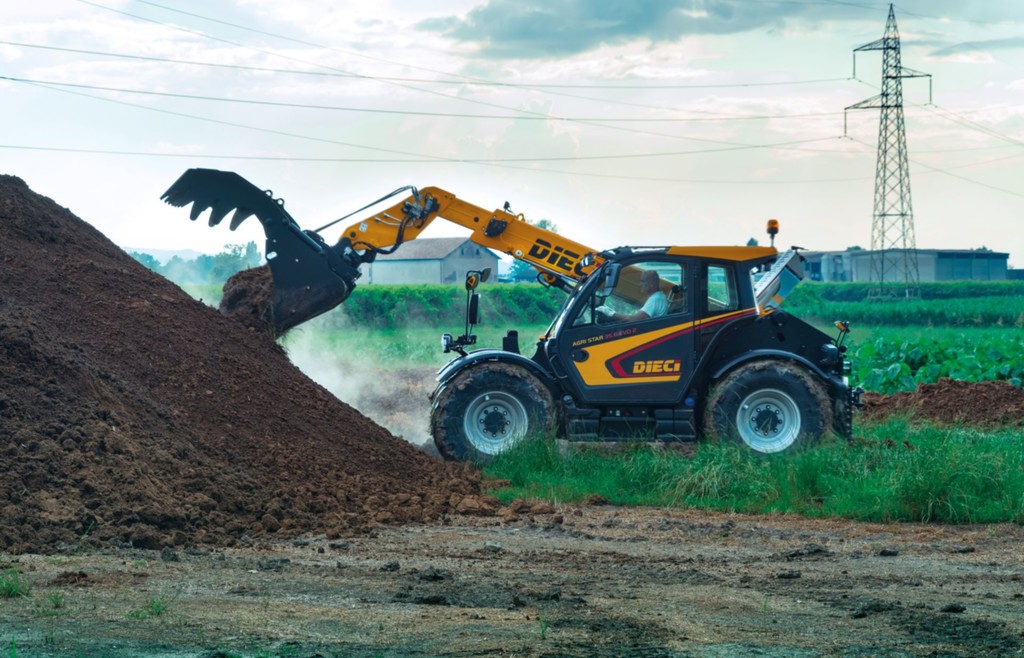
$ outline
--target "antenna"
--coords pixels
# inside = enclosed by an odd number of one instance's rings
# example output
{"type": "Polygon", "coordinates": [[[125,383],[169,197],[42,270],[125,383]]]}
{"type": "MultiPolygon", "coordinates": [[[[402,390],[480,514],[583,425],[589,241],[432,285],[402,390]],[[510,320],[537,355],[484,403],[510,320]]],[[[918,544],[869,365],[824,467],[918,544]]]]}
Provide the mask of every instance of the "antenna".
{"type": "Polygon", "coordinates": [[[903,67],[901,63],[900,42],[893,5],[890,4],[884,37],[854,49],[854,77],[856,69],[856,53],[862,51],[883,50],[882,87],[880,94],[845,108],[846,110],[880,108],[880,123],[878,140],[873,219],[871,235],[871,270],[870,281],[879,285],[871,289],[870,296],[890,296],[902,290],[904,297],[920,297],[920,285],[910,188],[910,180],[903,106],[902,78],[929,77],[929,104],[931,100],[931,75],[903,67]]]}

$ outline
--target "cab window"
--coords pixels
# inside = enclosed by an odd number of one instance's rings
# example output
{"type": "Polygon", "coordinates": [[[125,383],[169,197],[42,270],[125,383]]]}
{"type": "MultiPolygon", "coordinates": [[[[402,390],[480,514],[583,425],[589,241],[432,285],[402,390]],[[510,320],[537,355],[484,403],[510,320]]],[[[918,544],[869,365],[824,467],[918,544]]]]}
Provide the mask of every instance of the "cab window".
{"type": "Polygon", "coordinates": [[[688,312],[690,305],[686,283],[688,282],[686,265],[675,262],[655,261],[644,261],[631,264],[622,268],[615,286],[610,295],[604,296],[605,286],[598,285],[573,323],[575,327],[594,323],[609,324],[640,321],[688,312]]]}
{"type": "Polygon", "coordinates": [[[707,312],[712,315],[739,309],[739,303],[734,272],[733,268],[715,265],[709,265],[707,269],[707,312]]]}

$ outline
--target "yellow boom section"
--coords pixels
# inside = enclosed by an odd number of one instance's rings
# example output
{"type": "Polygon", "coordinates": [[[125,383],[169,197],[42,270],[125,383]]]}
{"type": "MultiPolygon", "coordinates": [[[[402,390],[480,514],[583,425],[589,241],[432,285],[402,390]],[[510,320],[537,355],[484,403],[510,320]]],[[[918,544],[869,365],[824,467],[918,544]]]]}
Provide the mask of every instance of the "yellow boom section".
{"type": "Polygon", "coordinates": [[[361,220],[345,229],[342,236],[350,241],[354,249],[385,249],[398,243],[415,239],[437,216],[471,230],[470,240],[477,244],[527,262],[541,270],[576,280],[583,278],[602,260],[597,255],[597,250],[527,222],[524,217],[502,209],[488,210],[459,199],[454,194],[436,187],[426,187],[419,191],[418,196],[411,196],[369,218],[361,220]],[[589,267],[583,267],[582,260],[587,253],[595,255],[595,262],[589,267]],[[427,211],[410,213],[410,208],[427,211]],[[410,215],[419,217],[409,221],[410,215]]]}

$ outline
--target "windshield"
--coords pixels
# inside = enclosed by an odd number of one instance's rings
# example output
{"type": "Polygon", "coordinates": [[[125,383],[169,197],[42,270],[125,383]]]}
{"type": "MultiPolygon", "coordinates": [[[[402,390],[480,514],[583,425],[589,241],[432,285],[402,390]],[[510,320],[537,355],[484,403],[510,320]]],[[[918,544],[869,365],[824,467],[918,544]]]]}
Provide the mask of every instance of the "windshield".
{"type": "Polygon", "coordinates": [[[571,291],[567,296],[546,332],[545,337],[549,337],[558,332],[568,311],[574,304],[574,300],[582,294],[582,292],[588,281],[596,278],[600,278],[605,265],[601,265],[595,269],[588,275],[578,281],[571,291]]]}

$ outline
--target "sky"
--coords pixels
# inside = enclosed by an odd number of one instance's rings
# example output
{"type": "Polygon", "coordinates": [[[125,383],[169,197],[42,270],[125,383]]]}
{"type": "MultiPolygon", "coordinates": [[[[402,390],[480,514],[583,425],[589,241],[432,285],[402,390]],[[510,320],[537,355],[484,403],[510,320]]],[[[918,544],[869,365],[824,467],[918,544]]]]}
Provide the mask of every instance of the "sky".
{"type": "MultiPolygon", "coordinates": [[[[319,228],[405,185],[439,186],[487,210],[508,204],[530,221],[548,219],[566,236],[598,249],[624,245],[729,245],[761,240],[769,217],[782,223],[777,245],[828,251],[871,246],[879,109],[845,109],[880,93],[882,53],[853,50],[883,37],[888,2],[823,0],[376,0],[42,0],[32,3],[1,0],[0,16],[0,173],[16,175],[129,250],[192,249],[209,253],[264,237],[257,221],[249,220],[236,231],[189,221],[187,210],[164,205],[159,196],[189,167],[234,170],[262,189],[270,189],[304,228],[319,228]]],[[[1024,263],[1024,1],[908,0],[895,4],[903,66],[932,76],[902,80],[916,245],[920,248],[990,249],[1009,253],[1011,267],[1024,263]]],[[[464,229],[437,220],[425,236],[463,236],[464,229]]],[[[368,211],[322,232],[333,243],[343,227],[368,211]]]]}

